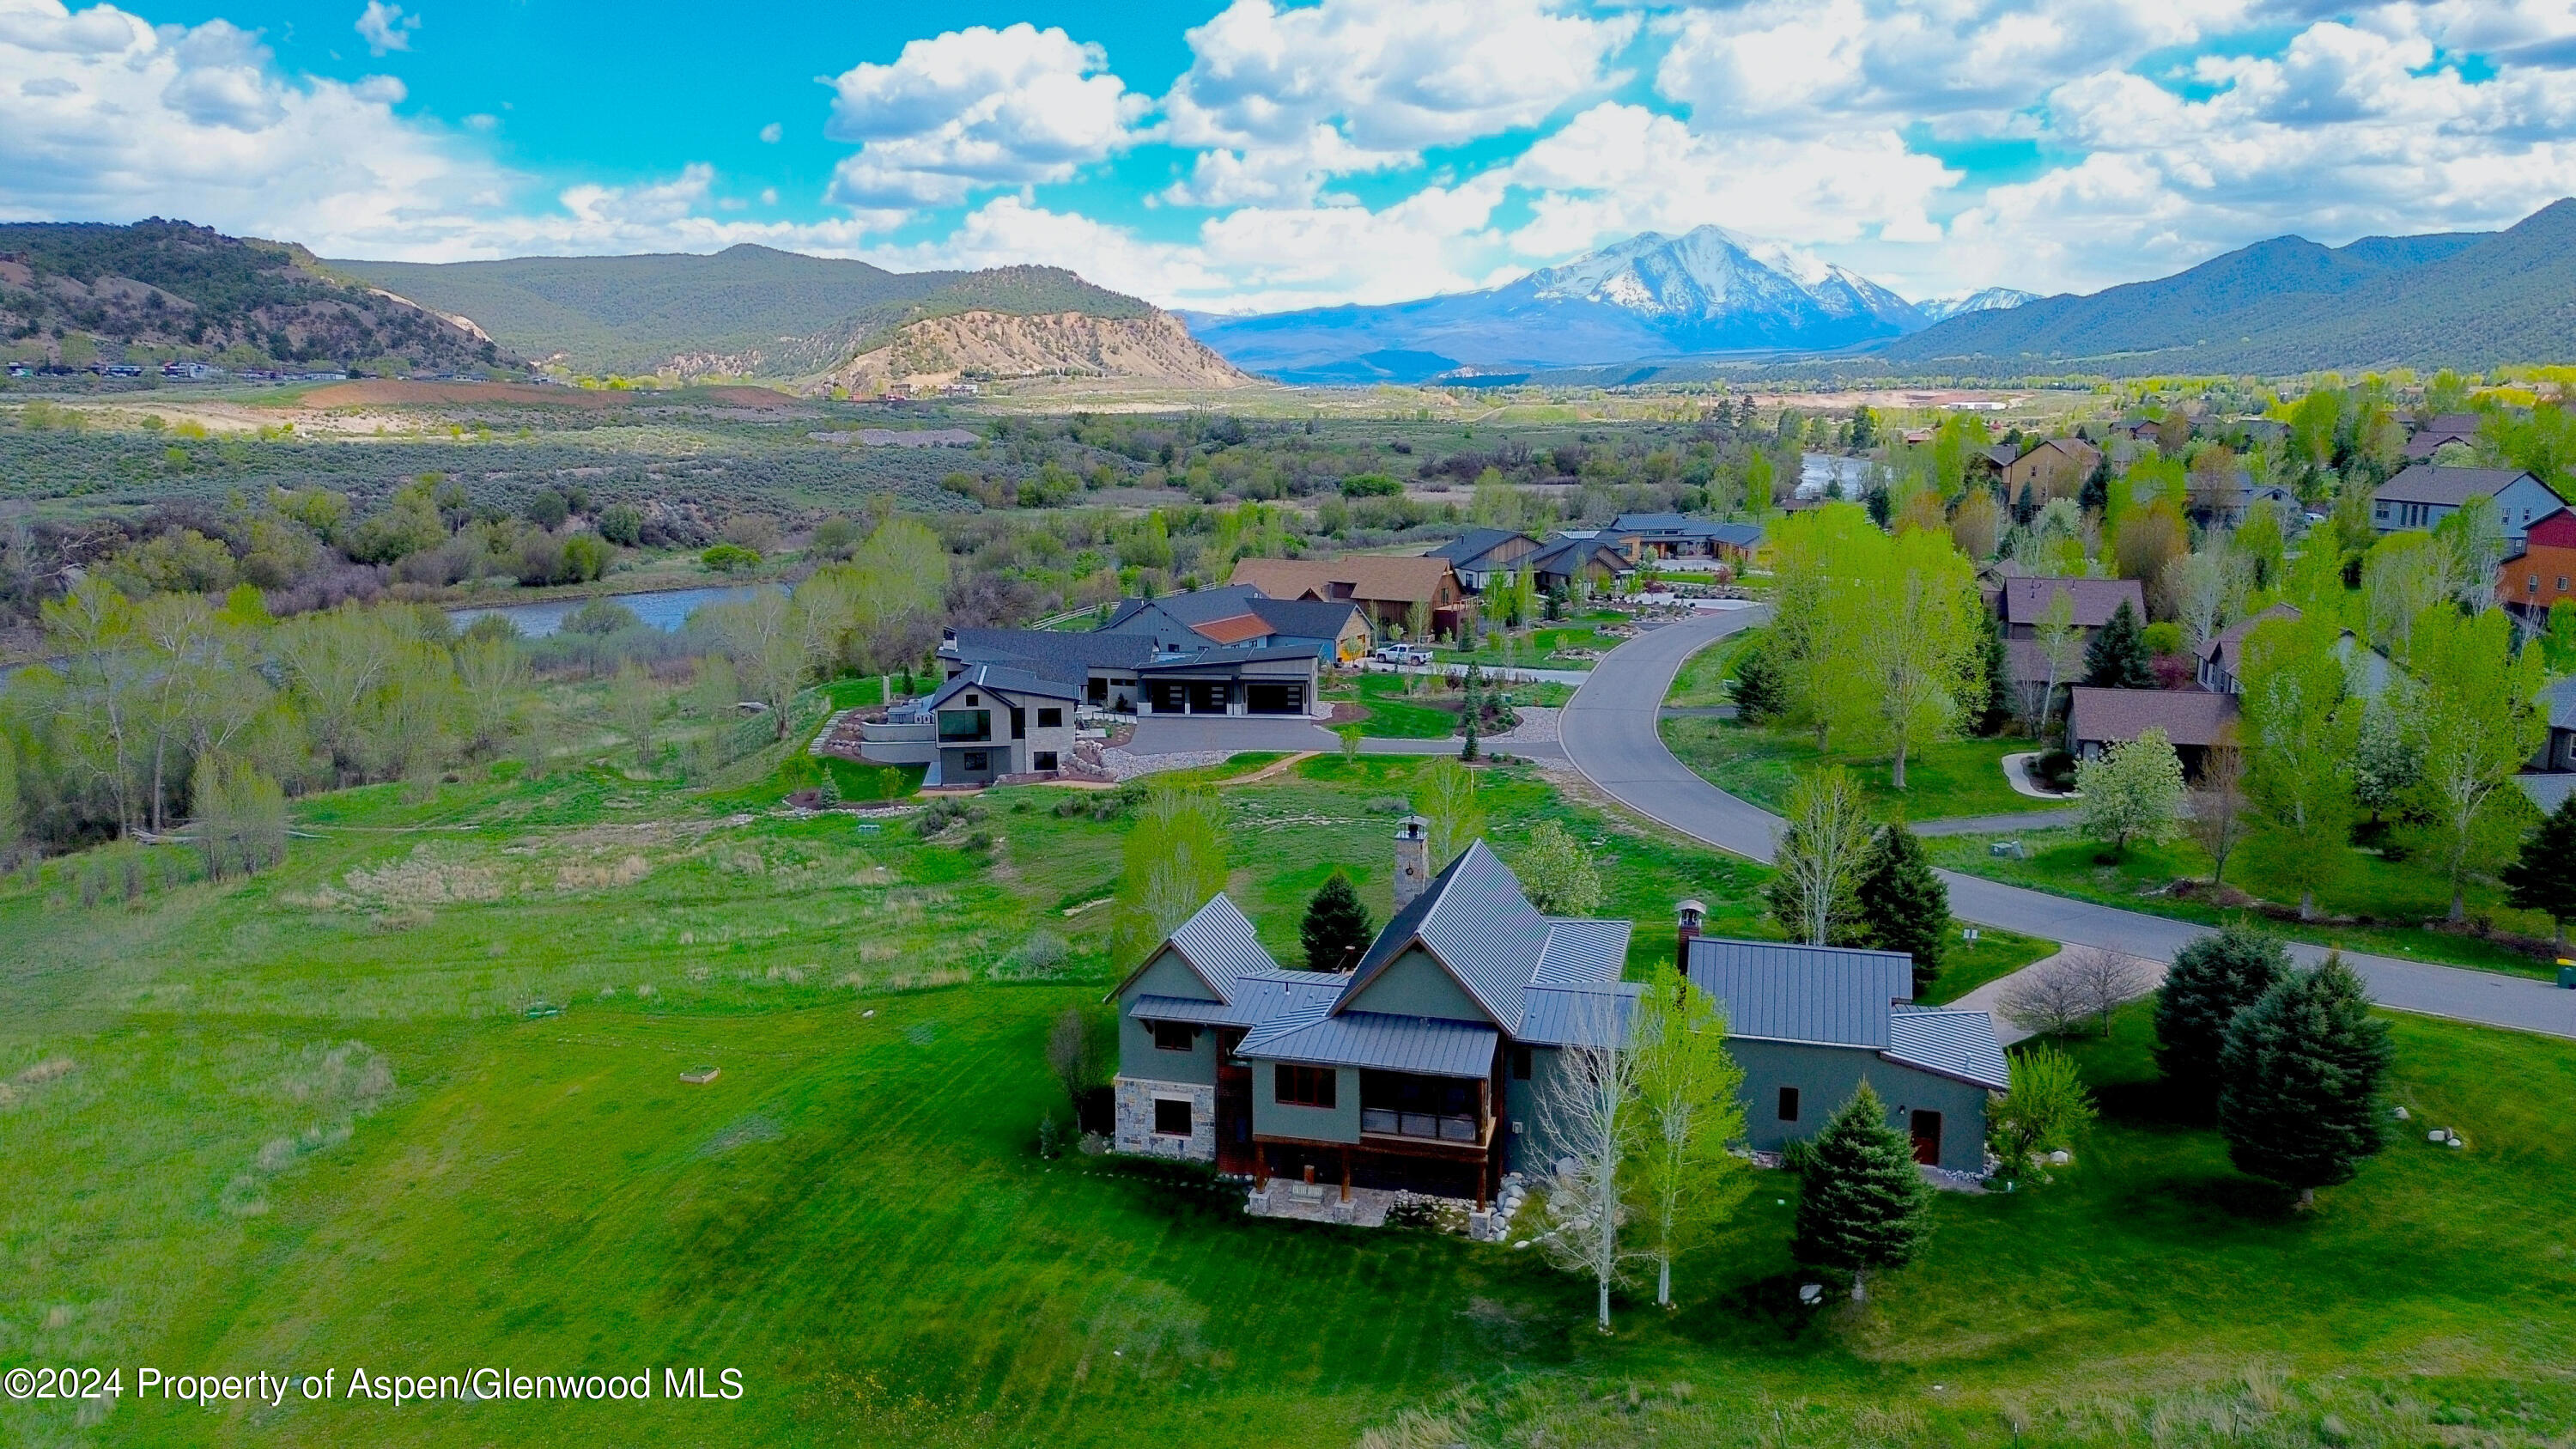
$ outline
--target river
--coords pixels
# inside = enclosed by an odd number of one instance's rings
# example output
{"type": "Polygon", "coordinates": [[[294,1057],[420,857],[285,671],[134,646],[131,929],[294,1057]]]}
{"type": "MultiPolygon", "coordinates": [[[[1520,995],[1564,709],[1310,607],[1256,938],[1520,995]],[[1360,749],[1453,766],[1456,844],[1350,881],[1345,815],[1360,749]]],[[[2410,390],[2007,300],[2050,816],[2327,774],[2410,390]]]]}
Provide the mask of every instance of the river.
{"type": "MultiPolygon", "coordinates": [[[[736,601],[753,596],[760,588],[776,586],[753,584],[602,596],[629,609],[647,626],[672,633],[682,628],[691,614],[705,605],[736,601]]],[[[582,597],[533,603],[448,609],[447,616],[460,630],[484,615],[498,615],[514,621],[525,638],[545,637],[559,632],[567,618],[592,600],[582,597]]]]}

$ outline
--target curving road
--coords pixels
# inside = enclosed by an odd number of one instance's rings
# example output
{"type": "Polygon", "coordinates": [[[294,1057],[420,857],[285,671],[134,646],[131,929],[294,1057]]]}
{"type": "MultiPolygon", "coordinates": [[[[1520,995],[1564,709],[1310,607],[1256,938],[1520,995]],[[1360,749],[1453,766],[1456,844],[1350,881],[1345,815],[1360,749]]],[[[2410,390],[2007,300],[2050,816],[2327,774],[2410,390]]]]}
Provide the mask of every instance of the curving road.
{"type": "MultiPolygon", "coordinates": [[[[1765,611],[1747,609],[1687,620],[1642,633],[1601,659],[1559,718],[1563,746],[1572,763],[1597,787],[1638,813],[1722,849],[1758,860],[1770,860],[1779,819],[1712,786],[1671,755],[1657,729],[1658,711],[1676,672],[1690,654],[1762,619],[1765,611]]],[[[2576,993],[2530,979],[2386,957],[2345,953],[2381,1004],[2397,1009],[2576,1038],[2576,993]]],[[[2063,942],[2164,960],[2205,929],[2187,922],[2113,908],[1945,871],[1954,914],[1961,919],[2063,942]]],[[[2298,943],[2291,949],[2303,959],[2322,959],[2323,948],[2298,943]]]]}

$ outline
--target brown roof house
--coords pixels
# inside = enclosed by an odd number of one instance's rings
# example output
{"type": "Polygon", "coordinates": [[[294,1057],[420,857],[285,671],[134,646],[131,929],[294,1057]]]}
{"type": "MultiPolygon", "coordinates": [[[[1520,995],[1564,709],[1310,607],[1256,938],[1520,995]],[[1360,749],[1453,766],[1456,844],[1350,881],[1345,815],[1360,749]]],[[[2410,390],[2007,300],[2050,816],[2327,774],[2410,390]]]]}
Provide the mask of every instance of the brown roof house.
{"type": "Polygon", "coordinates": [[[2001,470],[2002,481],[2008,497],[2018,498],[2026,487],[2036,499],[2075,497],[2101,457],[2100,449],[2078,438],[2047,439],[2001,470]]]}
{"type": "Polygon", "coordinates": [[[2066,749],[2079,759],[2100,758],[2112,744],[2131,742],[2150,729],[2161,729],[2180,757],[2187,775],[2196,777],[2209,747],[2230,739],[2240,710],[2235,695],[2197,690],[2132,690],[2077,686],[2072,689],[2066,729],[2066,749]]]}
{"type": "Polygon", "coordinates": [[[1450,560],[1426,556],[1352,554],[1329,560],[1246,558],[1238,562],[1230,583],[1253,586],[1268,598],[1351,602],[1364,609],[1378,626],[1404,626],[1417,604],[1428,610],[1434,635],[1453,632],[1463,591],[1450,560]]]}
{"type": "Polygon", "coordinates": [[[2449,443],[2474,443],[2484,418],[2474,412],[2441,414],[2416,427],[2407,440],[2403,455],[2410,461],[2429,461],[2440,447],[2449,443]]]}
{"type": "Polygon", "coordinates": [[[2302,617],[2301,611],[2290,604],[2276,604],[2258,613],[2241,618],[2210,638],[2199,650],[2196,680],[2202,690],[2233,696],[2241,696],[2242,650],[2245,639],[2257,626],[2274,619],[2296,620],[2302,617]]]}

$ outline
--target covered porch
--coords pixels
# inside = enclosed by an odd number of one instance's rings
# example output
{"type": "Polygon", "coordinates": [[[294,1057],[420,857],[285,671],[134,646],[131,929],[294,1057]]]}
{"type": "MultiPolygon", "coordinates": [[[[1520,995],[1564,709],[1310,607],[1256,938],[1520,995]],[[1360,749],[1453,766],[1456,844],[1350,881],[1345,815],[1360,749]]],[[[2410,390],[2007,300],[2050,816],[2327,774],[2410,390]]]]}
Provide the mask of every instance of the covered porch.
{"type": "Polygon", "coordinates": [[[1298,1187],[1314,1187],[1346,1204],[1355,1192],[1412,1193],[1471,1201],[1480,1213],[1489,1206],[1500,1179],[1494,1083],[1489,1079],[1439,1076],[1392,1070],[1360,1069],[1359,1140],[1345,1143],[1255,1132],[1251,1143],[1256,1193],[1266,1191],[1273,1179],[1283,1178],[1298,1187]]]}

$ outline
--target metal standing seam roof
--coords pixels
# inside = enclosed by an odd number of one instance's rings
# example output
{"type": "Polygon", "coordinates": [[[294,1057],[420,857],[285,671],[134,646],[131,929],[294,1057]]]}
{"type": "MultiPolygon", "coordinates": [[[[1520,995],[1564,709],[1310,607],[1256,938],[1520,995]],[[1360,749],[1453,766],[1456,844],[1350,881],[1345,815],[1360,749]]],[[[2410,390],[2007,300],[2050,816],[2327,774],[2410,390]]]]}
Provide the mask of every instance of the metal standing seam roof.
{"type": "Polygon", "coordinates": [[[1379,936],[1352,976],[1343,1001],[1350,1001],[1416,939],[1442,963],[1496,1023],[1516,1023],[1522,1015],[1521,993],[1535,976],[1547,946],[1551,923],[1525,898],[1515,878],[1480,838],[1469,845],[1379,936]]]}
{"type": "Polygon", "coordinates": [[[990,663],[972,665],[942,686],[928,702],[934,709],[964,690],[981,689],[1001,694],[1079,700],[1081,691],[1075,686],[1022,669],[990,663]]]}
{"type": "Polygon", "coordinates": [[[1622,972],[1633,928],[1632,922],[1618,920],[1550,919],[1548,936],[1530,985],[1573,985],[1616,981],[1622,972]]]}
{"type": "Polygon", "coordinates": [[[1357,1011],[1309,1018],[1302,1013],[1252,1032],[1235,1051],[1249,1059],[1281,1059],[1316,1064],[1398,1071],[1445,1077],[1483,1078],[1491,1074],[1499,1033],[1491,1027],[1446,1019],[1357,1011]]]}
{"type": "Polygon", "coordinates": [[[1911,958],[1902,953],[1700,937],[1690,943],[1688,979],[1723,1003],[1732,1036],[1887,1049],[1892,1004],[1912,1000],[1911,958]]]}
{"type": "Polygon", "coordinates": [[[1889,1016],[1890,1043],[1881,1055],[1892,1061],[1954,1077],[1997,1091],[2010,1089],[2009,1061],[1996,1035],[1991,1014],[1980,1011],[1899,1008],[1889,1016]]]}
{"type": "Polygon", "coordinates": [[[1259,942],[1251,924],[1225,893],[1219,892],[1168,936],[1169,943],[1221,998],[1233,1000],[1236,979],[1247,974],[1280,972],[1278,963],[1259,942]]]}
{"type": "Polygon", "coordinates": [[[1645,989],[1638,983],[1612,981],[1580,986],[1533,985],[1524,994],[1523,1016],[1513,1035],[1516,1042],[1548,1046],[1599,1045],[1625,1036],[1634,1019],[1635,1005],[1645,989]]]}

